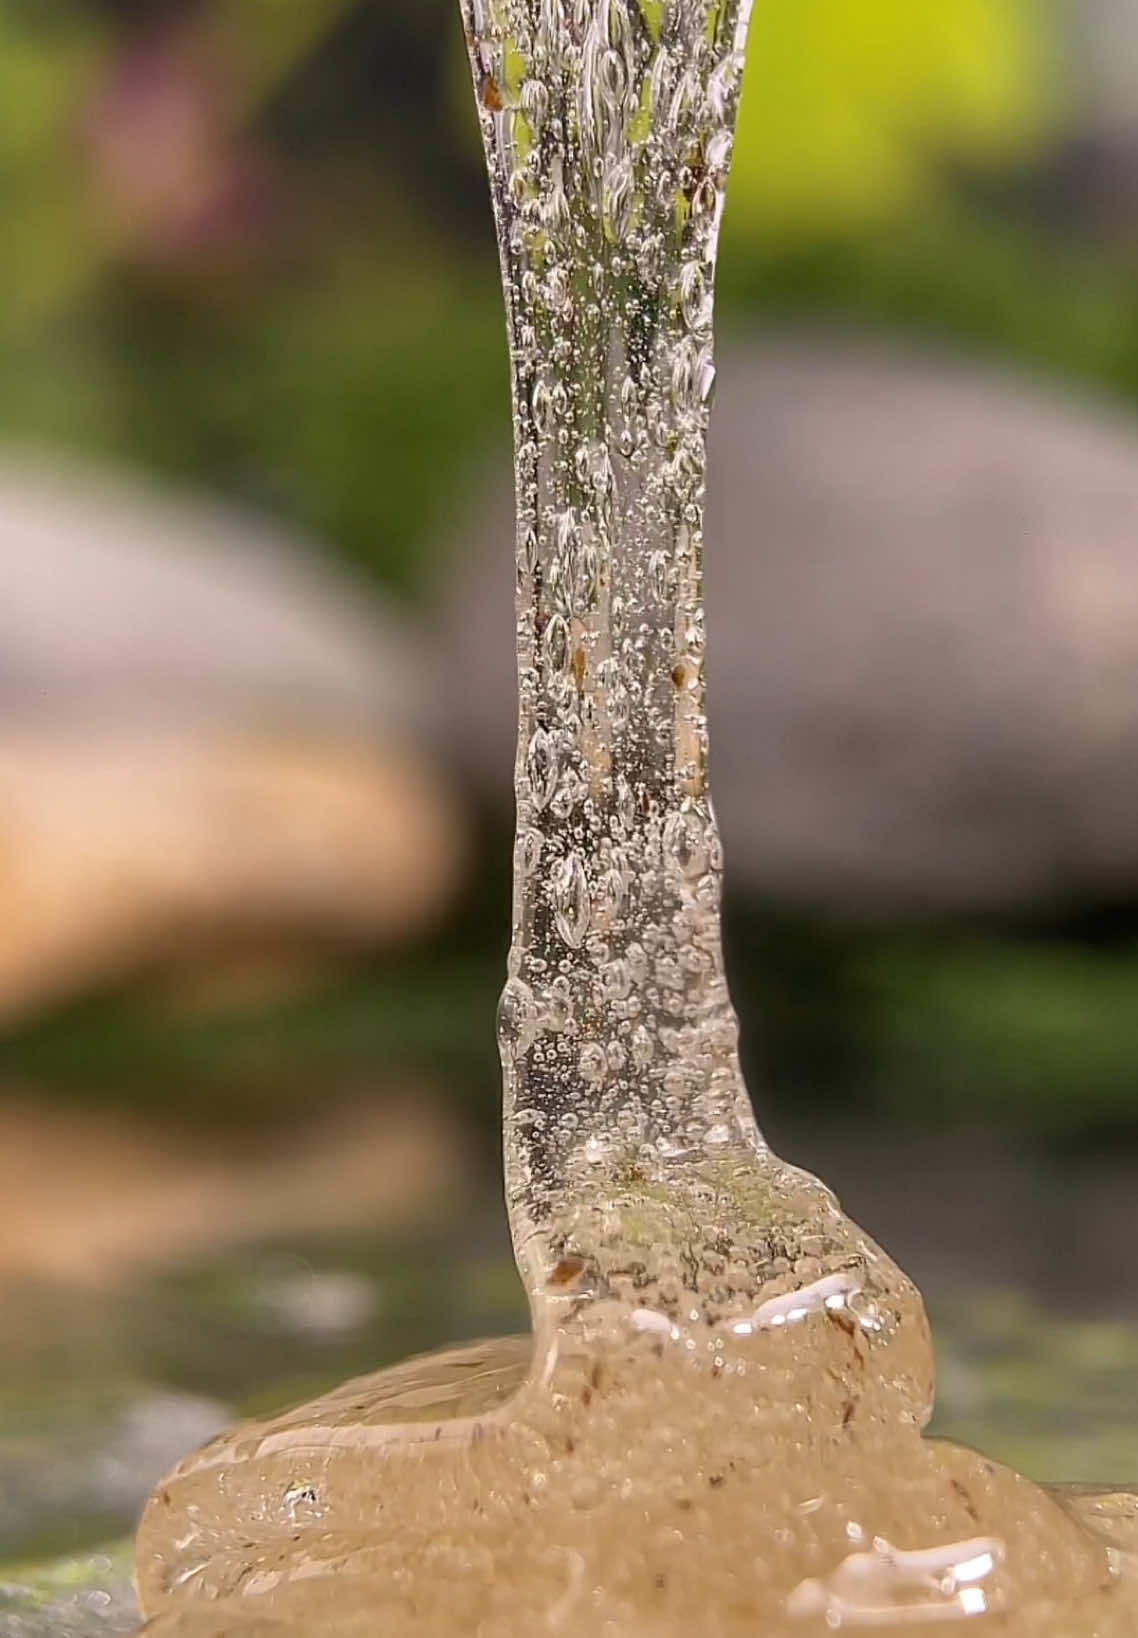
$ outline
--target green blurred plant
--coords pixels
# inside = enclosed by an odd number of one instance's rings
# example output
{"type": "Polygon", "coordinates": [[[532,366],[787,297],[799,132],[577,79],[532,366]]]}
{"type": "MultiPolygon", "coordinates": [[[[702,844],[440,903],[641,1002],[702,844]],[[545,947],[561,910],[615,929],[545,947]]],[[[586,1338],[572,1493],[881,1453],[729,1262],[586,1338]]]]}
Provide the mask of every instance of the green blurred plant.
{"type": "Polygon", "coordinates": [[[399,587],[412,588],[422,575],[420,540],[436,524],[467,458],[481,450],[490,429],[507,429],[505,371],[492,255],[472,278],[462,249],[425,228],[391,158],[368,164],[358,150],[330,154],[263,127],[359,0],[206,0],[181,27],[134,38],[96,21],[78,0],[57,0],[49,18],[0,10],[0,94],[9,117],[0,123],[0,198],[17,252],[0,262],[0,434],[89,450],[154,468],[188,485],[227,490],[275,507],[399,587]],[[224,191],[251,169],[259,165],[252,202],[228,203],[224,191]],[[500,386],[500,415],[486,416],[487,380],[500,386]]]}
{"type": "MultiPolygon", "coordinates": [[[[143,224],[115,208],[119,202],[97,188],[86,136],[112,73],[116,54],[116,37],[76,3],[48,6],[44,19],[22,9],[0,8],[0,191],[11,243],[19,253],[5,258],[0,271],[0,339],[51,321],[88,295],[106,265],[134,251],[143,224]]],[[[196,54],[225,70],[226,116],[235,123],[248,119],[297,68],[353,0],[212,0],[192,30],[196,54]]]]}
{"type": "MultiPolygon", "coordinates": [[[[425,578],[420,542],[439,524],[466,466],[507,429],[504,353],[489,230],[476,245],[445,213],[429,215],[403,151],[374,132],[410,137],[405,109],[382,124],[385,85],[342,96],[345,67],[327,48],[361,28],[389,31],[391,62],[414,40],[438,62],[416,85],[418,131],[461,131],[441,193],[485,196],[455,0],[416,0],[415,18],[376,19],[359,0],[202,0],[177,27],[139,37],[86,0],[44,0],[42,7],[0,8],[0,199],[15,252],[0,261],[0,433],[99,451],[278,507],[400,588],[413,591],[425,578]],[[264,169],[251,204],[239,198],[219,239],[209,200],[252,166],[264,169]],[[339,123],[333,143],[303,116],[314,86],[339,123]]],[[[944,193],[944,163],[1017,163],[1043,143],[1055,117],[1042,0],[757,0],[733,194],[727,286],[749,305],[769,304],[772,258],[810,255],[834,243],[860,243],[868,224],[925,216],[944,193]]],[[[946,246],[933,244],[928,259],[941,266],[946,246]]]]}
{"type": "Polygon", "coordinates": [[[754,12],[730,206],[745,231],[779,243],[861,227],[921,202],[940,190],[945,162],[989,168],[1022,163],[1053,133],[1057,110],[1045,8],[1033,0],[800,0],[759,0],[754,12]]]}
{"type": "Polygon", "coordinates": [[[1068,1137],[1074,1123],[1093,1133],[1133,1127],[1135,1074],[1138,1063],[1138,952],[1133,948],[1095,950],[1075,943],[942,937],[900,938],[863,962],[860,980],[875,1020],[875,1054],[886,1099],[905,1106],[918,1086],[931,1119],[999,1104],[1003,1114],[1068,1137]]]}
{"type": "Polygon", "coordinates": [[[8,253],[0,263],[0,339],[17,336],[69,298],[77,272],[81,277],[100,255],[102,236],[97,218],[88,208],[72,144],[72,123],[92,91],[102,58],[102,41],[93,26],[79,14],[63,13],[51,27],[32,27],[24,14],[0,7],[0,181],[8,253]]]}

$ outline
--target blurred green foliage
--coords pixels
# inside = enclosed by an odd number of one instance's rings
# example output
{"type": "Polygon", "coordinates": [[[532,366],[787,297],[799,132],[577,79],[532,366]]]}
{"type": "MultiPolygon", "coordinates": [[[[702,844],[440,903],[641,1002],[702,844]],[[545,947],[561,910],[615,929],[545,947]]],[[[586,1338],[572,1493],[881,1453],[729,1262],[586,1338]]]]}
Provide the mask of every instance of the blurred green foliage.
{"type": "MultiPolygon", "coordinates": [[[[505,367],[493,256],[455,0],[415,0],[414,7],[367,7],[358,0],[204,0],[191,6],[132,0],[48,0],[0,7],[0,193],[13,252],[0,263],[0,433],[97,451],[278,508],[405,591],[423,586],[422,541],[437,529],[488,438],[505,438],[505,367]]],[[[756,13],[732,204],[728,288],[750,309],[795,257],[943,207],[950,167],[1021,164],[1053,129],[1056,104],[1043,6],[1030,0],[805,0],[793,7],[760,0],[756,13]]]]}
{"type": "MultiPolygon", "coordinates": [[[[455,0],[376,8],[354,0],[47,0],[0,7],[0,196],[13,252],[0,262],[0,435],[93,451],[279,510],[404,593],[422,590],[432,567],[421,547],[437,536],[488,442],[507,437],[505,358],[489,224],[455,0]]],[[[804,0],[793,6],[760,0],[755,13],[725,257],[725,297],[736,312],[853,309],[928,328],[943,322],[1094,373],[1115,369],[1110,343],[1138,327],[1138,304],[1124,279],[1104,283],[1100,268],[1047,270],[1036,235],[978,221],[958,178],[1014,172],[1042,152],[1061,127],[1049,9],[1039,0],[804,0]]]]}
{"type": "Polygon", "coordinates": [[[922,203],[942,189],[945,160],[984,166],[1018,164],[1033,154],[1052,130],[1056,110],[1045,13],[1030,0],[830,0],[758,0],[752,19],[749,60],[737,143],[731,208],[744,233],[769,245],[861,227],[922,203]]]}
{"type": "Polygon", "coordinates": [[[1002,1117],[1066,1137],[1075,1122],[1084,1131],[1107,1133],[1132,1127],[1135,1120],[1135,1070],[1138,1065],[1138,949],[1129,943],[1120,948],[1088,948],[1068,939],[1034,943],[975,936],[963,939],[901,940],[867,960],[862,974],[868,1011],[877,1021],[876,1059],[888,1072],[887,1094],[893,1106],[904,1105],[909,1089],[920,1086],[928,1119],[983,1111],[997,1090],[1002,1117]]]}
{"type": "Polygon", "coordinates": [[[920,927],[867,927],[736,906],[728,917],[728,962],[743,1017],[748,1079],[759,1100],[801,1118],[804,1107],[846,1116],[853,1109],[917,1126],[986,1125],[1031,1131],[1044,1145],[1097,1144],[1136,1132],[1138,1062],[1138,939],[1131,916],[1031,928],[960,926],[942,922],[920,927]]]}

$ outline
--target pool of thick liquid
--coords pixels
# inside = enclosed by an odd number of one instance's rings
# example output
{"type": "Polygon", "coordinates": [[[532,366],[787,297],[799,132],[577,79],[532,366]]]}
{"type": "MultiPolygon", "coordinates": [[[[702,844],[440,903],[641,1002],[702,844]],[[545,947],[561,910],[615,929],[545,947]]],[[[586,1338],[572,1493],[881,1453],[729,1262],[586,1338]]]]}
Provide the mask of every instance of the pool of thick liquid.
{"type": "Polygon", "coordinates": [[[712,288],[746,41],[748,0],[462,0],[497,225],[510,334],[516,448],[519,729],[513,935],[498,1027],[503,1069],[507,1207],[534,1336],[455,1351],[366,1378],[274,1421],[239,1428],[182,1465],[150,1500],[138,1538],[138,1582],[153,1638],[355,1637],[504,1638],[549,1631],[579,1638],[766,1637],[859,1628],[913,1633],[966,1622],[1018,1638],[1131,1638],[1138,1629],[1136,1500],[1123,1494],[1049,1493],[978,1453],[923,1438],[933,1402],[932,1346],[919,1293],[815,1179],[780,1162],[760,1136],[742,1079],[720,938],[721,848],[709,796],[702,574],[707,432],[713,387],[712,288]]]}
{"type": "Polygon", "coordinates": [[[918,1634],[952,1621],[1030,1637],[1131,1634],[1138,1629],[1138,1496],[1104,1490],[1046,1491],[974,1451],[921,1437],[932,1395],[932,1356],[920,1298],[891,1262],[846,1221],[819,1184],[771,1160],[764,1194],[732,1234],[733,1178],[693,1177],[687,1199],[657,1200],[631,1223],[627,1205],[577,1221],[581,1252],[552,1271],[551,1323],[545,1337],[506,1339],[429,1356],[355,1382],[272,1422],[242,1426],[188,1461],[151,1499],[139,1536],[139,1587],[156,1634],[356,1633],[503,1634],[531,1631],[633,1635],[793,1633],[861,1628],[918,1634]],[[611,1253],[617,1245],[671,1250],[653,1266],[611,1253]],[[770,1273],[757,1304],[751,1275],[759,1255],[770,1273]]]}

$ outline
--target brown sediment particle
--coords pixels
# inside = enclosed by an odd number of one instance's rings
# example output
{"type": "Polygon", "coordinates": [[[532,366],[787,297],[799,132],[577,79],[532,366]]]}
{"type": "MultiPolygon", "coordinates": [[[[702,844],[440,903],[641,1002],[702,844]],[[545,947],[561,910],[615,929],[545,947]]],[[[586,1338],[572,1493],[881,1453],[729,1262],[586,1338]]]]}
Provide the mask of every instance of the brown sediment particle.
{"type": "Polygon", "coordinates": [[[708,173],[702,148],[698,148],[690,155],[686,163],[689,174],[682,191],[687,202],[691,204],[699,190],[708,177],[708,173]]]}
{"type": "Polygon", "coordinates": [[[490,111],[495,112],[501,112],[504,106],[501,93],[493,76],[487,73],[480,84],[479,94],[482,105],[490,111]]]}
{"type": "Polygon", "coordinates": [[[578,1282],[586,1267],[584,1257],[571,1253],[562,1256],[548,1277],[547,1288],[551,1290],[565,1290],[571,1288],[578,1282]]]}
{"type": "Polygon", "coordinates": [[[978,1520],[979,1514],[965,1486],[954,1476],[950,1481],[952,1489],[960,1496],[969,1515],[974,1521],[978,1520]]]}
{"type": "Polygon", "coordinates": [[[844,1309],[826,1310],[830,1323],[838,1326],[849,1338],[855,1363],[858,1369],[864,1371],[866,1366],[865,1339],[863,1331],[855,1318],[844,1309]]]}

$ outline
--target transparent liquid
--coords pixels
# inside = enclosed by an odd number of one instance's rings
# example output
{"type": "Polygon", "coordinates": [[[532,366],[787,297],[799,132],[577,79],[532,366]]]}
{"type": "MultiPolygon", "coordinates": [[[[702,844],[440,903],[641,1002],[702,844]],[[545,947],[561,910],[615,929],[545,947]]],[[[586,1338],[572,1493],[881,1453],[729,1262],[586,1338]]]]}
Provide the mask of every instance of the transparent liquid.
{"type": "Polygon", "coordinates": [[[454,1352],[367,1379],[267,1425],[241,1429],[186,1463],[152,1501],[139,1538],[139,1583],[159,1633],[503,1634],[771,1634],[867,1627],[914,1632],[965,1620],[1031,1635],[1134,1633],[1138,1606],[1128,1552],[1138,1552],[1134,1502],[1124,1497],[1055,1498],[973,1453],[921,1440],[934,1392],[931,1348],[919,1293],[814,1179],[782,1163],[761,1140],[742,1081],[719,936],[721,853],[708,795],[701,568],[707,425],[713,386],[712,288],[748,16],[745,0],[462,0],[499,233],[512,353],[517,462],[519,733],[513,941],[500,1013],[507,1195],[517,1255],[530,1298],[536,1337],[454,1352]]]}

